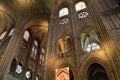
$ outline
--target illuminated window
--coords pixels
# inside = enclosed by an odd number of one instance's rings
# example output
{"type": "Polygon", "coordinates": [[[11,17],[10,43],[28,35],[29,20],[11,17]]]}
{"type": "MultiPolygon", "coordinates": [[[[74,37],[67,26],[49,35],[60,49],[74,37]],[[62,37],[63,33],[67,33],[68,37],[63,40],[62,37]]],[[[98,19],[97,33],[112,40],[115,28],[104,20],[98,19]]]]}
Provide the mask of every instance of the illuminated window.
{"type": "Polygon", "coordinates": [[[59,24],[67,24],[69,20],[68,17],[63,17],[64,16],[68,15],[69,13],[69,12],[68,8],[62,8],[59,12],[59,17],[62,17],[61,19],[60,20],[59,24]]]}
{"type": "Polygon", "coordinates": [[[30,71],[26,71],[25,76],[27,79],[30,79],[32,75],[30,71]]]}
{"type": "Polygon", "coordinates": [[[61,19],[59,23],[60,24],[67,24],[69,20],[67,17],[62,19],[61,19]]]}
{"type": "Polygon", "coordinates": [[[22,71],[22,66],[21,65],[17,65],[16,70],[15,70],[17,74],[20,74],[22,71]]]}
{"type": "Polygon", "coordinates": [[[35,39],[34,42],[32,49],[31,58],[33,58],[35,61],[37,53],[38,49],[38,43],[35,39]]]}
{"type": "Polygon", "coordinates": [[[35,80],[41,80],[39,75],[37,73],[36,78],[35,80]]]}
{"type": "Polygon", "coordinates": [[[4,31],[0,36],[0,40],[4,39],[5,35],[6,35],[6,31],[4,31]]]}
{"type": "Polygon", "coordinates": [[[25,31],[23,37],[27,42],[29,40],[29,36],[30,36],[28,31],[25,31]]]}
{"type": "Polygon", "coordinates": [[[86,6],[84,2],[78,2],[75,6],[76,11],[78,11],[82,10],[86,8],[86,6]]]}
{"type": "Polygon", "coordinates": [[[9,35],[7,32],[7,35],[4,42],[5,42],[5,44],[3,44],[7,46],[10,40],[13,35],[14,31],[14,28],[13,28],[9,31],[9,35]]]}
{"type": "Polygon", "coordinates": [[[62,8],[59,12],[59,17],[65,16],[65,15],[69,14],[68,8],[62,8]]]}
{"type": "Polygon", "coordinates": [[[40,77],[36,76],[36,80],[39,80],[39,78],[40,77]]]}
{"type": "Polygon", "coordinates": [[[40,58],[40,62],[38,62],[42,65],[44,61],[45,51],[45,49],[43,48],[41,49],[40,58]]]}
{"type": "Polygon", "coordinates": [[[84,11],[82,13],[81,11],[78,15],[78,18],[84,18],[88,16],[88,12],[84,11]]]}
{"type": "Polygon", "coordinates": [[[96,50],[101,49],[101,44],[99,43],[101,43],[98,36],[98,32],[97,32],[93,30],[89,31],[85,32],[87,33],[82,33],[81,35],[81,39],[80,37],[81,41],[81,45],[82,51],[87,52],[95,51],[96,50]],[[88,34],[88,32],[89,32],[89,33],[88,34]]]}
{"type": "Polygon", "coordinates": [[[27,43],[29,39],[30,35],[29,31],[26,30],[23,35],[23,40],[21,42],[21,47],[23,48],[27,48],[27,43]]]}
{"type": "Polygon", "coordinates": [[[87,47],[87,52],[88,52],[100,49],[100,46],[96,43],[91,43],[93,44],[89,44],[87,47]]]}
{"type": "Polygon", "coordinates": [[[14,32],[14,28],[12,29],[11,30],[9,34],[9,36],[12,36],[14,32]]]}
{"type": "Polygon", "coordinates": [[[78,16],[77,14],[78,18],[86,18],[88,16],[88,12],[84,9],[86,9],[86,6],[84,2],[78,2],[75,6],[76,11],[79,11],[78,16]]]}

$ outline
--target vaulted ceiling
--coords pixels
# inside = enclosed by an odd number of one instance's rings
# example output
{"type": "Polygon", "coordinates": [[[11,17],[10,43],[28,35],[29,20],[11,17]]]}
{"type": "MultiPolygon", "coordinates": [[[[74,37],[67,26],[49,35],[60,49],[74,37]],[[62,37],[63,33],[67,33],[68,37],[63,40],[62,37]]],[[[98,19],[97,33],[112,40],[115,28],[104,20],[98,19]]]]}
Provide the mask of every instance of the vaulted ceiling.
{"type": "Polygon", "coordinates": [[[5,30],[11,29],[9,28],[12,27],[15,25],[15,28],[17,23],[18,27],[22,25],[25,28],[30,28],[32,30],[33,34],[33,36],[39,36],[40,39],[42,39],[42,44],[44,44],[46,40],[48,29],[48,23],[50,15],[51,8],[49,0],[4,0],[0,1],[0,34],[5,30]],[[18,25],[19,23],[20,25],[18,25]]]}

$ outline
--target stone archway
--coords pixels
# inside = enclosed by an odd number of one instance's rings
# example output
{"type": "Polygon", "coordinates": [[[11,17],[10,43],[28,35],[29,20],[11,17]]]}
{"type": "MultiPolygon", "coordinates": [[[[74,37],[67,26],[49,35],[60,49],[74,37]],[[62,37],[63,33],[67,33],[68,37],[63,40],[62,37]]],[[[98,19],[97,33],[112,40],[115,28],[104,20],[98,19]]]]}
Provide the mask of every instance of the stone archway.
{"type": "MultiPolygon", "coordinates": [[[[80,70],[80,79],[83,80],[90,80],[88,77],[91,76],[90,73],[87,72],[93,71],[91,70],[89,71],[90,68],[92,64],[95,64],[93,63],[99,64],[96,69],[99,69],[97,70],[101,69],[102,73],[104,70],[104,76],[106,76],[106,79],[104,80],[114,80],[114,77],[112,73],[111,74],[112,68],[110,67],[112,67],[109,63],[102,59],[96,57],[92,57],[90,58],[85,60],[82,64],[80,70]],[[87,75],[89,74],[90,75],[89,76],[87,75]]],[[[100,71],[97,72],[100,73],[100,71]]],[[[93,69],[94,71],[94,66],[93,69]]],[[[95,80],[96,80],[96,79],[95,78],[95,80]]]]}
{"type": "Polygon", "coordinates": [[[88,80],[109,80],[108,77],[106,70],[105,71],[104,67],[97,63],[93,63],[92,66],[91,64],[87,71],[87,76],[88,80]]]}
{"type": "Polygon", "coordinates": [[[17,66],[18,60],[17,58],[14,58],[11,63],[10,72],[10,73],[14,73],[17,66]]]}

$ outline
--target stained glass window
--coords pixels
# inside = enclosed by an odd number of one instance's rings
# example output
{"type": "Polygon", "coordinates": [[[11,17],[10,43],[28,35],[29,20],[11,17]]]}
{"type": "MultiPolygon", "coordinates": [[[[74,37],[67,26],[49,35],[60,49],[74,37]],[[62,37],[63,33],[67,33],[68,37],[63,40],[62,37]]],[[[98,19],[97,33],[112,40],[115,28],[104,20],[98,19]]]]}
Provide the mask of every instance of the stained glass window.
{"type": "Polygon", "coordinates": [[[86,11],[82,11],[84,12],[80,12],[78,15],[78,18],[84,18],[88,16],[88,12],[86,11]]]}
{"type": "Polygon", "coordinates": [[[88,15],[88,13],[85,9],[87,8],[85,3],[83,2],[78,2],[75,6],[76,11],[79,11],[78,16],[77,14],[78,18],[86,18],[88,15]]]}
{"type": "Polygon", "coordinates": [[[28,79],[32,76],[30,71],[27,71],[25,74],[26,78],[28,79]]]}
{"type": "Polygon", "coordinates": [[[28,31],[25,31],[23,37],[27,42],[29,40],[29,36],[30,36],[28,31]]]}
{"type": "Polygon", "coordinates": [[[35,39],[34,42],[32,49],[31,58],[33,58],[35,61],[37,53],[38,49],[38,43],[35,39]]]}
{"type": "Polygon", "coordinates": [[[100,49],[100,45],[99,45],[96,43],[91,43],[93,44],[89,44],[87,47],[87,52],[88,52],[100,49]]]}
{"type": "Polygon", "coordinates": [[[4,38],[6,34],[6,31],[4,31],[0,36],[0,40],[4,38]]]}
{"type": "Polygon", "coordinates": [[[38,63],[42,64],[44,61],[45,49],[43,48],[41,49],[40,58],[40,62],[38,63]]]}
{"type": "Polygon", "coordinates": [[[86,6],[84,2],[78,2],[75,6],[76,11],[79,11],[86,8],[86,6]]]}
{"type": "Polygon", "coordinates": [[[23,35],[23,40],[21,42],[21,47],[23,48],[27,48],[27,43],[29,39],[30,35],[29,31],[26,30],[23,35]]]}
{"type": "Polygon", "coordinates": [[[66,16],[66,18],[61,19],[59,23],[60,24],[66,24],[70,21],[69,20],[66,16]]]}
{"type": "Polygon", "coordinates": [[[22,66],[21,65],[17,65],[16,70],[15,70],[17,74],[20,74],[22,71],[22,66]]]}
{"type": "Polygon", "coordinates": [[[97,32],[93,30],[91,30],[91,32],[90,30],[88,34],[88,32],[84,33],[81,34],[81,39],[80,37],[81,41],[81,45],[82,49],[84,52],[88,52],[95,51],[101,49],[101,43],[98,36],[98,32],[97,32]]]}
{"type": "Polygon", "coordinates": [[[65,16],[65,15],[69,14],[69,12],[68,8],[62,8],[59,12],[59,17],[65,16]]]}
{"type": "Polygon", "coordinates": [[[9,34],[9,36],[12,36],[14,32],[14,28],[12,29],[11,30],[9,34]]]}

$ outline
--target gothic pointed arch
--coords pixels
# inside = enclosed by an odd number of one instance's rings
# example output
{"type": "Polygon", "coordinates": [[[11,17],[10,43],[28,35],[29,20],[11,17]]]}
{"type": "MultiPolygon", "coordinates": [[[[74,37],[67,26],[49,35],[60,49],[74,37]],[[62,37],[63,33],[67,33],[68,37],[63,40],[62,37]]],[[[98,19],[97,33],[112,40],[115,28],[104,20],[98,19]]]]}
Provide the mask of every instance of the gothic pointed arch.
{"type": "Polygon", "coordinates": [[[18,60],[18,58],[14,58],[11,63],[10,69],[10,73],[14,74],[12,73],[14,73],[17,66],[18,60]]]}
{"type": "Polygon", "coordinates": [[[57,54],[59,54],[59,56],[63,57],[71,54],[72,50],[73,43],[72,42],[72,36],[66,33],[64,34],[63,34],[57,39],[56,44],[58,52],[57,54]]]}
{"type": "MultiPolygon", "coordinates": [[[[40,77],[40,79],[44,78],[40,75],[43,73],[44,66],[45,54],[46,49],[45,51],[46,47],[45,49],[46,45],[47,37],[49,25],[49,17],[47,15],[43,14],[44,15],[40,15],[33,18],[28,21],[24,26],[25,30],[31,29],[30,30],[30,40],[28,45],[29,45],[27,49],[26,49],[23,51],[27,50],[25,54],[25,51],[22,56],[24,59],[25,64],[26,62],[25,66],[26,64],[25,69],[26,67],[27,66],[32,66],[32,67],[34,70],[35,71],[32,77],[34,77],[31,79],[35,79],[35,76],[38,80],[40,77]],[[36,74],[39,73],[39,75],[36,74]],[[26,56],[23,56],[24,55],[26,56]]],[[[29,71],[25,74],[29,75],[29,71]]]]}
{"type": "Polygon", "coordinates": [[[100,49],[100,43],[99,39],[97,35],[94,31],[89,32],[91,33],[82,33],[81,36],[81,44],[83,51],[89,52],[92,51],[99,49],[100,49]]]}
{"type": "Polygon", "coordinates": [[[105,80],[109,80],[106,70],[105,71],[104,67],[97,63],[94,63],[90,65],[87,72],[88,80],[102,80],[100,79],[105,80]]]}
{"type": "Polygon", "coordinates": [[[84,26],[80,35],[80,41],[81,47],[83,52],[88,52],[95,51],[101,49],[102,45],[101,44],[99,33],[94,27],[93,25],[88,25],[84,26]]]}
{"type": "MultiPolygon", "coordinates": [[[[99,70],[103,72],[105,72],[105,76],[107,74],[107,77],[108,79],[107,80],[109,80],[111,75],[111,72],[110,72],[112,68],[112,66],[108,62],[104,60],[105,59],[97,58],[97,57],[92,57],[85,60],[82,64],[80,69],[80,73],[81,74],[80,77],[81,77],[81,79],[85,79],[85,80],[91,80],[91,79],[88,79],[88,76],[92,76],[92,75],[90,75],[91,73],[89,73],[89,68],[90,70],[92,69],[90,69],[91,66],[93,64],[94,65],[95,64],[95,65],[98,65],[99,67],[102,67],[102,70],[99,69],[98,67],[95,68],[98,70],[99,73],[99,70]],[[88,75],[88,74],[90,74],[88,75]]],[[[114,77],[111,77],[111,79],[114,79],[114,77]]],[[[96,69],[95,72],[92,73],[96,73],[96,69]]],[[[105,78],[105,80],[107,79],[105,78]]],[[[93,68],[92,68],[94,70],[93,68]]],[[[96,80],[96,79],[95,80],[96,80]]]]}

